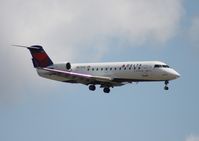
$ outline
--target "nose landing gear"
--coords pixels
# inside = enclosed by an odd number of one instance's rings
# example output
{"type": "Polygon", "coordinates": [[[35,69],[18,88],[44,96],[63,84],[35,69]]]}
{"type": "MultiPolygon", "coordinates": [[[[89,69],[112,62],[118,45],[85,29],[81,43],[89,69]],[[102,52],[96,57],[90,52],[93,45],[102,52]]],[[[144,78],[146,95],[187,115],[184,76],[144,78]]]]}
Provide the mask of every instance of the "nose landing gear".
{"type": "Polygon", "coordinates": [[[166,79],[165,84],[164,90],[169,90],[168,83],[169,85],[169,81],[167,80],[166,79]]]}

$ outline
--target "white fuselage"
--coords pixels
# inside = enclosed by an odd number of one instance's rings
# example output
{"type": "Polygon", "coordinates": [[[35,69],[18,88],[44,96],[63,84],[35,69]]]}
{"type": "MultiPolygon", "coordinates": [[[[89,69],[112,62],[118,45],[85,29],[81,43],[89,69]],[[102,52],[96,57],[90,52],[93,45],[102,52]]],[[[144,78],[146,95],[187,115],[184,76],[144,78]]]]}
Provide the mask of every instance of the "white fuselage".
{"type": "MultiPolygon", "coordinates": [[[[95,76],[108,77],[115,79],[122,82],[129,82],[150,81],[161,81],[172,80],[178,78],[180,75],[173,69],[168,66],[164,63],[159,61],[141,61],[137,62],[122,62],[102,63],[91,63],[73,64],[71,65],[71,69],[69,70],[66,69],[66,63],[62,63],[54,64],[48,67],[51,68],[60,70],[67,71],[95,76]]],[[[72,78],[69,78],[53,75],[47,71],[43,70],[37,69],[39,75],[46,78],[55,80],[60,81],[67,81],[72,78]]]]}

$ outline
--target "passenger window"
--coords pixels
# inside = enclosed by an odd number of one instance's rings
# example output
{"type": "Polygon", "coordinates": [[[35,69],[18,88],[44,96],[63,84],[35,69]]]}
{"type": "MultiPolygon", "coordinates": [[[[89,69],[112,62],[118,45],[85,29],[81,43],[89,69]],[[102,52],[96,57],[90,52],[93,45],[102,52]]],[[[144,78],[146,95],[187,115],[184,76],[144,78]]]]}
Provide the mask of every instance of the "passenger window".
{"type": "Polygon", "coordinates": [[[103,68],[101,68],[101,71],[103,71],[103,68]]]}
{"type": "Polygon", "coordinates": [[[98,68],[95,70],[98,71],[98,68]]]}
{"type": "Polygon", "coordinates": [[[112,70],[112,68],[109,69],[112,70]]]}
{"type": "Polygon", "coordinates": [[[94,71],[94,68],[92,68],[92,71],[94,71]]]}
{"type": "Polygon", "coordinates": [[[106,68],[106,72],[108,69],[109,68],[106,68]]]}
{"type": "Polygon", "coordinates": [[[117,68],[114,69],[117,70],[117,68]]]}

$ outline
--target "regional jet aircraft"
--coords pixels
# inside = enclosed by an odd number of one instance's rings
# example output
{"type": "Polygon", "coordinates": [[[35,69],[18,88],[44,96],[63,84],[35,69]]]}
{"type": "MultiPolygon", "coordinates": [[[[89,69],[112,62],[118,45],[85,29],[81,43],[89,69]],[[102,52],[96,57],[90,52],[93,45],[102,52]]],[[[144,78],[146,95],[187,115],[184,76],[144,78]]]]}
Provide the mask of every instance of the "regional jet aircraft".
{"type": "Polygon", "coordinates": [[[25,46],[15,45],[15,46],[27,48],[30,52],[32,56],[32,60],[34,68],[36,68],[38,75],[45,78],[58,81],[70,83],[77,83],[87,85],[91,91],[95,91],[96,85],[100,85],[100,88],[103,88],[104,93],[109,93],[111,88],[124,85],[129,83],[138,82],[163,81],[164,83],[164,89],[167,90],[169,89],[168,85],[169,81],[179,78],[180,74],[166,64],[162,62],[158,61],[153,61],[121,62],[99,63],[91,63],[71,64],[70,62],[60,63],[54,63],[46,53],[42,46],[38,45],[28,46],[30,47],[25,46]]]}

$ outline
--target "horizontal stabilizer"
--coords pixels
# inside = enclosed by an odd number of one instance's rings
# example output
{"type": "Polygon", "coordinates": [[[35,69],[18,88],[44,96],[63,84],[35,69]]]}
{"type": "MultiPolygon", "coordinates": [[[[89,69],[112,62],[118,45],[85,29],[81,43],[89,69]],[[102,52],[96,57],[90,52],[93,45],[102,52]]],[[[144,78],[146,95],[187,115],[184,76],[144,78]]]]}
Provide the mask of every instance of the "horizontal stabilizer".
{"type": "Polygon", "coordinates": [[[12,46],[25,48],[30,49],[40,49],[40,47],[36,46],[29,46],[17,45],[12,45],[12,46]]]}

